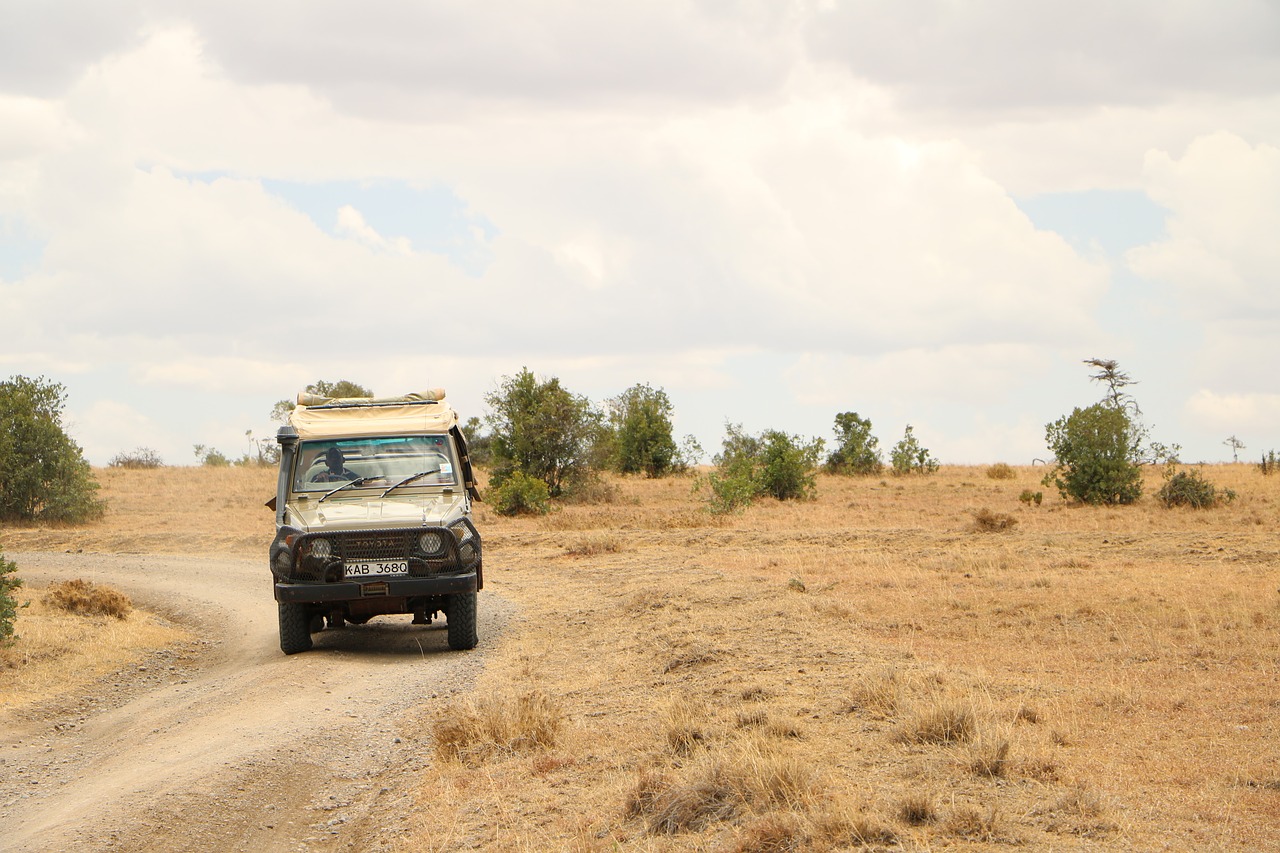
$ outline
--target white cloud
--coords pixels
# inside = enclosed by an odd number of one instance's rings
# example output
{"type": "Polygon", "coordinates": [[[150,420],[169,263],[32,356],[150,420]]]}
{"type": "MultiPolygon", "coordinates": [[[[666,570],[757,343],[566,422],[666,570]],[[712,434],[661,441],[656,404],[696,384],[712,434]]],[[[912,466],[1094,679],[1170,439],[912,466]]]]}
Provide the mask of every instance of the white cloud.
{"type": "Polygon", "coordinates": [[[1186,410],[1190,418],[1205,429],[1222,433],[1224,438],[1229,434],[1236,435],[1248,444],[1252,441],[1275,440],[1275,426],[1280,420],[1280,393],[1221,394],[1207,389],[1199,389],[1186,401],[1186,410]]]}
{"type": "Polygon", "coordinates": [[[1280,288],[1276,288],[1276,272],[1280,267],[1280,199],[1280,147],[1266,144],[1251,145],[1236,135],[1223,132],[1196,139],[1179,160],[1160,150],[1148,154],[1144,170],[1147,191],[1152,198],[1170,210],[1165,241],[1129,251],[1128,262],[1138,275],[1172,284],[1187,301],[1187,309],[1197,314],[1226,318],[1280,316],[1280,288]]]}
{"type": "MultiPolygon", "coordinates": [[[[40,240],[40,262],[20,280],[0,282],[8,352],[22,355],[21,368],[100,380],[89,366],[106,365],[143,393],[224,395],[219,430],[255,425],[274,401],[319,378],[350,378],[389,392],[443,383],[474,413],[494,379],[526,366],[602,397],[644,380],[689,394],[718,428],[761,371],[787,375],[779,406],[805,407],[820,428],[852,398],[938,430],[938,447],[1016,443],[1010,431],[1043,421],[1042,373],[1094,353],[1141,352],[1155,364],[1170,363],[1158,324],[1116,288],[1108,258],[1081,258],[1059,235],[1034,229],[1010,195],[1055,190],[1142,186],[1171,212],[1168,238],[1129,256],[1131,267],[1185,306],[1180,352],[1194,368],[1170,384],[1170,399],[1186,399],[1185,382],[1219,394],[1270,393],[1279,313],[1275,287],[1280,110],[1274,53],[1259,49],[1274,11],[1249,2],[1202,9],[1150,4],[1044,8],[1000,2],[933,6],[697,3],[528,8],[378,2],[358,13],[326,3],[299,17],[291,6],[198,3],[120,12],[120,25],[91,38],[76,24],[54,59],[0,57],[0,220],[40,240]],[[304,184],[366,180],[445,189],[484,230],[485,263],[462,270],[359,201],[318,222],[263,189],[268,179],[304,184]]],[[[28,29],[57,32],[57,14],[28,29]]]]}
{"type": "Polygon", "coordinates": [[[149,416],[126,403],[114,400],[100,400],[81,410],[71,410],[67,432],[79,443],[87,458],[103,465],[118,453],[144,447],[156,450],[168,464],[185,464],[187,460],[174,457],[172,452],[178,449],[189,450],[189,445],[176,444],[162,427],[149,416]]]}

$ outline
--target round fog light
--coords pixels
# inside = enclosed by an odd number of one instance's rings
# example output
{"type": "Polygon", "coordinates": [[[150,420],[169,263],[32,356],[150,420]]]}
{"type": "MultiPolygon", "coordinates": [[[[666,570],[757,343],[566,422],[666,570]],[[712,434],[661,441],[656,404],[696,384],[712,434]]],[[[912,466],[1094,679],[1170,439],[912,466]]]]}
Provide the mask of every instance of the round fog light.
{"type": "Polygon", "coordinates": [[[442,540],[439,534],[434,532],[428,532],[421,535],[419,541],[420,550],[424,553],[429,554],[434,554],[439,552],[442,547],[442,540]]]}

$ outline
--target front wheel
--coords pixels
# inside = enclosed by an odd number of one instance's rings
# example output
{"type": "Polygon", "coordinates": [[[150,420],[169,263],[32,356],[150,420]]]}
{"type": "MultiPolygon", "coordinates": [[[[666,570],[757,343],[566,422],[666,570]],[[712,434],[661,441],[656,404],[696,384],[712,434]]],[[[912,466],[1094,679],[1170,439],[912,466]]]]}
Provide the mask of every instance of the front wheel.
{"type": "Polygon", "coordinates": [[[446,606],[446,616],[448,640],[449,647],[454,650],[466,650],[474,648],[478,644],[477,625],[477,592],[450,594],[446,606]]]}
{"type": "Polygon", "coordinates": [[[309,650],[312,646],[309,619],[305,605],[300,603],[278,602],[280,647],[285,654],[289,655],[309,650]]]}

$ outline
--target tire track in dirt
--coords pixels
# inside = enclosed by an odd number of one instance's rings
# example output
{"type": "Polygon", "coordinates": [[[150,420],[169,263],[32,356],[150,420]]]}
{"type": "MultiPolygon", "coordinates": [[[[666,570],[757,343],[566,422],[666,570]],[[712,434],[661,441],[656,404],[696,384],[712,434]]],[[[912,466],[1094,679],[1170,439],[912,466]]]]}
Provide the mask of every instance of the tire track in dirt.
{"type": "Polygon", "coordinates": [[[423,628],[395,616],[318,635],[314,651],[289,657],[280,654],[269,575],[260,560],[88,554],[15,553],[21,576],[36,585],[77,577],[123,589],[140,606],[186,626],[202,638],[188,658],[165,651],[74,696],[0,718],[0,814],[4,850],[296,850],[369,850],[411,825],[413,789],[429,769],[430,743],[422,721],[430,719],[431,707],[470,689],[491,645],[510,618],[511,605],[490,592],[481,592],[479,649],[464,653],[448,651],[443,622],[423,628]]]}

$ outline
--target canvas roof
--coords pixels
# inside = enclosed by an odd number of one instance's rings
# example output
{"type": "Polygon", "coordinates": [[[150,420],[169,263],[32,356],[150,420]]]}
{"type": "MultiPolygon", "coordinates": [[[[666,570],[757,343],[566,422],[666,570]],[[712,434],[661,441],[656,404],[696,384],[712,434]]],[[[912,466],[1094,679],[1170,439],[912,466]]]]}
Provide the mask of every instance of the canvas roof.
{"type": "Polygon", "coordinates": [[[457,412],[449,405],[443,389],[432,389],[396,397],[366,398],[328,398],[312,394],[299,394],[297,406],[289,416],[289,421],[302,439],[446,432],[458,422],[457,412]]]}

